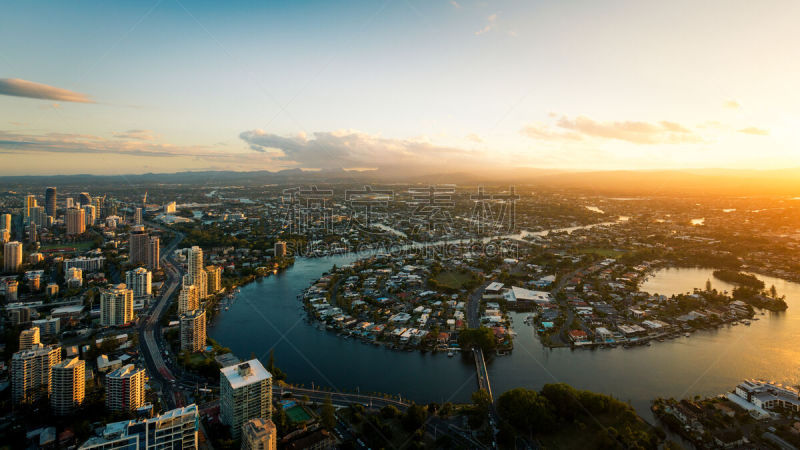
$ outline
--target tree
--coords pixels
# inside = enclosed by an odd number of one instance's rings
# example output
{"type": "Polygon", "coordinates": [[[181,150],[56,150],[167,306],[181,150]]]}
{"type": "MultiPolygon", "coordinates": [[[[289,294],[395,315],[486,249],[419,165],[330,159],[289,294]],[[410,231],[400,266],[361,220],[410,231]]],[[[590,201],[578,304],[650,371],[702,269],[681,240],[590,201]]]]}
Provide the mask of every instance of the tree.
{"type": "Polygon", "coordinates": [[[452,403],[451,402],[447,402],[443,404],[438,413],[440,417],[445,418],[447,418],[453,411],[454,407],[452,403]]]}
{"type": "Polygon", "coordinates": [[[484,327],[473,329],[465,329],[460,332],[458,338],[459,345],[463,349],[467,349],[473,346],[477,346],[486,351],[492,351],[496,346],[496,340],[493,332],[491,329],[484,327]]]}
{"type": "Polygon", "coordinates": [[[427,415],[425,408],[416,404],[412,404],[407,410],[405,415],[403,416],[402,421],[403,427],[408,431],[413,431],[419,429],[423,425],[427,415]]]}
{"type": "Polygon", "coordinates": [[[480,390],[473,392],[471,396],[471,399],[477,410],[481,412],[487,412],[491,404],[491,400],[488,392],[484,389],[480,389],[480,390]]]}
{"type": "Polygon", "coordinates": [[[540,394],[547,398],[555,413],[561,419],[571,422],[575,419],[577,415],[581,413],[581,405],[578,400],[578,392],[572,387],[564,383],[559,383],[555,384],[548,384],[543,387],[540,394]]]}
{"type": "Polygon", "coordinates": [[[548,399],[535,391],[522,388],[518,388],[505,392],[499,397],[497,406],[500,416],[518,429],[527,433],[539,430],[545,430],[551,427],[554,423],[554,418],[550,410],[550,405],[548,399]]]}
{"type": "Polygon", "coordinates": [[[381,416],[386,419],[391,419],[400,416],[400,412],[399,409],[392,405],[385,405],[380,411],[381,416]]]}
{"type": "Polygon", "coordinates": [[[326,429],[331,430],[336,426],[336,420],[335,409],[332,403],[331,395],[327,395],[322,406],[321,411],[321,420],[322,424],[326,429]]]}

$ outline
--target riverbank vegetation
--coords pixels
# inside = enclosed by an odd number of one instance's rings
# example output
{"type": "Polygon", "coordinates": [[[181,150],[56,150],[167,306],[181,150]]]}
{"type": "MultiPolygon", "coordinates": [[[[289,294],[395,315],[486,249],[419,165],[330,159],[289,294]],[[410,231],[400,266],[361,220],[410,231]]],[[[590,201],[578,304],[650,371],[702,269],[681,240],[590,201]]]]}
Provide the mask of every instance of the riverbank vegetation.
{"type": "Polygon", "coordinates": [[[757,289],[764,289],[765,285],[763,281],[759,280],[755,275],[745,273],[732,270],[721,269],[713,271],[713,276],[720,280],[739,285],[757,289]]]}
{"type": "Polygon", "coordinates": [[[458,343],[460,348],[465,351],[469,351],[473,347],[479,347],[486,353],[493,351],[497,346],[497,341],[493,332],[490,328],[484,327],[479,328],[465,329],[460,331],[458,337],[458,343]]]}
{"type": "Polygon", "coordinates": [[[662,443],[664,436],[662,431],[651,426],[638,416],[632,406],[607,395],[576,389],[566,384],[546,384],[540,391],[518,388],[503,393],[497,400],[497,410],[503,422],[500,426],[501,431],[498,437],[503,447],[512,448],[517,439],[537,440],[543,448],[599,448],[603,449],[622,448],[655,449],[662,443]]]}

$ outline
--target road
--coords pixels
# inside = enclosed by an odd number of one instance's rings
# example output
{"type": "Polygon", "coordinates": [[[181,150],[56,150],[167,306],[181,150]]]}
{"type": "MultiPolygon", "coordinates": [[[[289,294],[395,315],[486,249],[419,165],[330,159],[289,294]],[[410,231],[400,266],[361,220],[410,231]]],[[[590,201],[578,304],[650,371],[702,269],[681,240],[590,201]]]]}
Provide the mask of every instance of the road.
{"type": "MultiPolygon", "coordinates": [[[[409,407],[412,403],[394,399],[360,394],[333,392],[286,386],[274,386],[273,391],[273,396],[279,399],[289,393],[296,397],[308,397],[311,402],[323,403],[329,395],[333,405],[343,407],[353,404],[361,404],[370,409],[379,409],[389,405],[394,406],[403,411],[409,407]]],[[[425,426],[428,432],[435,436],[444,434],[449,436],[456,442],[460,442],[470,448],[485,448],[486,446],[477,441],[468,433],[455,429],[445,420],[437,416],[430,416],[426,422],[425,426]]],[[[338,431],[345,437],[353,432],[340,422],[340,426],[345,428],[336,427],[338,431]]],[[[362,442],[357,441],[360,447],[364,447],[362,442]]]]}
{"type": "Polygon", "coordinates": [[[161,335],[160,326],[161,318],[169,306],[170,300],[181,283],[181,274],[175,263],[171,259],[173,252],[186,235],[169,230],[159,225],[148,223],[148,225],[174,233],[174,238],[161,252],[161,261],[166,277],[161,293],[156,302],[151,308],[148,316],[140,322],[139,328],[140,336],[140,352],[144,358],[150,380],[161,387],[164,399],[169,407],[176,407],[175,396],[170,385],[176,379],[170,370],[164,359],[158,341],[161,335]]]}
{"type": "Polygon", "coordinates": [[[566,316],[562,326],[558,333],[551,335],[551,344],[555,346],[569,346],[573,344],[568,334],[571,328],[572,323],[575,318],[573,308],[569,307],[566,301],[562,302],[558,302],[557,297],[557,294],[561,292],[566,284],[573,278],[581,272],[585,268],[581,267],[564,276],[560,277],[558,281],[551,291],[552,298],[559,303],[566,311],[566,316]],[[556,337],[561,342],[554,342],[556,337]]]}
{"type": "MultiPolygon", "coordinates": [[[[160,321],[168,306],[172,297],[181,284],[182,276],[177,264],[171,258],[174,251],[185,236],[156,224],[148,223],[150,226],[174,233],[175,236],[168,246],[162,249],[161,263],[166,275],[164,287],[156,302],[151,309],[148,317],[140,322],[140,352],[144,359],[151,382],[160,386],[163,399],[169,408],[177,407],[182,398],[181,388],[188,388],[197,380],[190,380],[185,373],[178,372],[178,376],[174,375],[164,358],[159,344],[161,333],[160,321]]],[[[407,409],[410,403],[395,399],[360,394],[333,392],[286,386],[275,386],[272,394],[280,398],[285,394],[290,393],[297,397],[307,396],[312,401],[322,403],[329,395],[333,404],[337,406],[347,406],[357,403],[372,409],[379,409],[390,405],[402,410],[407,409]]],[[[426,430],[435,435],[445,434],[470,448],[487,448],[467,433],[456,429],[446,421],[433,415],[426,423],[426,430]]],[[[475,323],[479,323],[478,308],[484,286],[474,293],[477,300],[472,307],[468,321],[475,323]]],[[[476,358],[482,368],[483,375],[479,374],[479,380],[484,380],[487,391],[491,393],[482,351],[475,349],[479,354],[476,358]]],[[[493,407],[491,414],[495,415],[493,407]]]]}
{"type": "Polygon", "coordinates": [[[467,323],[469,328],[478,328],[480,325],[480,321],[479,308],[481,299],[484,291],[491,282],[486,282],[471,293],[468,298],[467,307],[467,323]]]}
{"type": "MultiPolygon", "coordinates": [[[[472,350],[476,366],[476,372],[478,384],[478,388],[484,390],[488,393],[491,404],[489,411],[489,422],[496,437],[499,418],[495,405],[495,401],[483,351],[480,347],[473,347],[472,350]]],[[[471,293],[468,298],[467,309],[467,320],[469,328],[476,328],[480,327],[480,301],[486,288],[491,282],[486,282],[471,293]]]]}

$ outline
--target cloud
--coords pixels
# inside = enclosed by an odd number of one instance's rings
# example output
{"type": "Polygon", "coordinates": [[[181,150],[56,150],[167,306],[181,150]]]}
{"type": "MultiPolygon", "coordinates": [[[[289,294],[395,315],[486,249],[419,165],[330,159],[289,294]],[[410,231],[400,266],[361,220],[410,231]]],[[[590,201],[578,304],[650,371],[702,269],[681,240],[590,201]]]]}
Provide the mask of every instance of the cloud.
{"type": "Polygon", "coordinates": [[[497,18],[498,16],[496,12],[495,14],[488,15],[487,19],[487,23],[484,27],[479,30],[475,32],[475,35],[482,35],[487,33],[495,29],[497,22],[497,18]]]}
{"type": "Polygon", "coordinates": [[[0,79],[0,95],[4,95],[39,99],[43,99],[68,102],[87,103],[94,103],[89,97],[83,94],[47,85],[20,79],[0,79]]]}
{"type": "Polygon", "coordinates": [[[741,129],[737,130],[741,133],[745,133],[746,134],[764,136],[769,135],[769,131],[765,129],[760,128],[750,126],[752,127],[748,127],[741,129]]]}
{"type": "Polygon", "coordinates": [[[457,9],[460,9],[461,7],[461,6],[458,2],[454,0],[450,0],[450,4],[457,9]]]}
{"type": "Polygon", "coordinates": [[[64,133],[26,134],[17,133],[0,130],[0,154],[5,154],[31,152],[39,152],[73,154],[122,154],[155,157],[219,157],[220,153],[207,150],[204,146],[188,147],[178,146],[166,143],[141,141],[115,138],[111,139],[100,136],[86,134],[64,133]]]}
{"type": "Polygon", "coordinates": [[[579,141],[584,138],[579,134],[574,132],[567,132],[559,131],[545,124],[539,123],[533,123],[524,127],[521,131],[523,134],[533,139],[548,140],[565,140],[579,141]]]}
{"type": "Polygon", "coordinates": [[[149,130],[133,129],[122,132],[113,132],[112,135],[116,138],[121,139],[125,139],[145,141],[151,141],[155,139],[154,134],[149,130]]]}
{"type": "Polygon", "coordinates": [[[742,106],[741,105],[737,100],[733,99],[727,99],[723,104],[724,107],[730,109],[738,109],[742,106]]]}
{"type": "Polygon", "coordinates": [[[612,121],[600,122],[584,116],[579,116],[573,119],[561,115],[552,127],[545,124],[532,124],[525,127],[521,130],[523,134],[534,139],[551,140],[582,140],[592,138],[624,141],[636,144],[662,144],[689,143],[702,142],[702,138],[690,129],[678,123],[669,121],[650,122],[640,121],[612,121]]]}
{"type": "Polygon", "coordinates": [[[470,133],[465,137],[469,140],[478,143],[483,143],[484,141],[479,135],[474,133],[470,133]]]}
{"type": "Polygon", "coordinates": [[[352,130],[314,132],[310,137],[303,134],[288,137],[270,133],[262,130],[251,130],[240,133],[240,137],[253,151],[271,154],[275,161],[301,168],[342,169],[365,167],[375,168],[420,167],[436,168],[444,164],[452,164],[462,167],[471,163],[477,166],[484,153],[449,147],[438,146],[431,143],[417,140],[391,139],[352,130]]]}

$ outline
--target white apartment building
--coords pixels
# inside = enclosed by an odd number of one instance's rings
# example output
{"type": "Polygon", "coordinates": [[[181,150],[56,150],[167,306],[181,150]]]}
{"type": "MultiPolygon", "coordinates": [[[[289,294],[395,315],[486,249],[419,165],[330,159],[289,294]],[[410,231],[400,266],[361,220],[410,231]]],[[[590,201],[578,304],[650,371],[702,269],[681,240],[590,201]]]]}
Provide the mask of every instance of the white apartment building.
{"type": "Polygon", "coordinates": [[[237,438],[241,435],[243,423],[256,418],[271,419],[272,376],[256,358],[249,361],[226,367],[221,369],[220,386],[220,419],[222,423],[231,427],[232,437],[237,438]]]}

